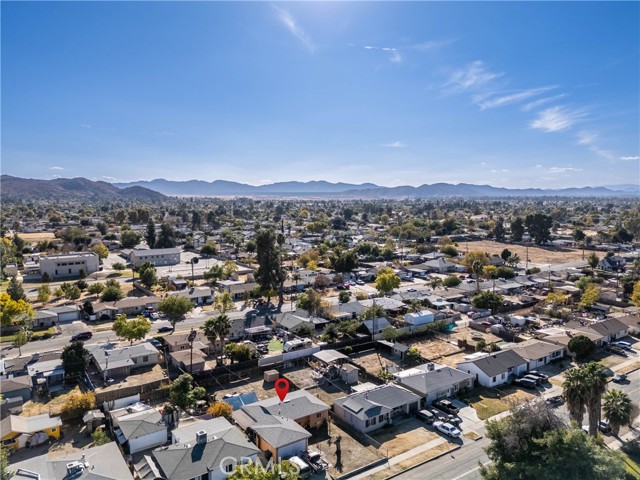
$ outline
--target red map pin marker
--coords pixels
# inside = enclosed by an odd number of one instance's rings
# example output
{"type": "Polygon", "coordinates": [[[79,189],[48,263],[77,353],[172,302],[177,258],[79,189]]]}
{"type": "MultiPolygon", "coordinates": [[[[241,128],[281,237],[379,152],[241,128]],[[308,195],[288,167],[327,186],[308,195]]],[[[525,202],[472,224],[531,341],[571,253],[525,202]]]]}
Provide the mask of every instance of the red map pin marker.
{"type": "Polygon", "coordinates": [[[279,398],[280,398],[281,403],[285,398],[289,390],[290,386],[289,382],[287,379],[283,378],[279,378],[275,383],[275,389],[279,398]]]}

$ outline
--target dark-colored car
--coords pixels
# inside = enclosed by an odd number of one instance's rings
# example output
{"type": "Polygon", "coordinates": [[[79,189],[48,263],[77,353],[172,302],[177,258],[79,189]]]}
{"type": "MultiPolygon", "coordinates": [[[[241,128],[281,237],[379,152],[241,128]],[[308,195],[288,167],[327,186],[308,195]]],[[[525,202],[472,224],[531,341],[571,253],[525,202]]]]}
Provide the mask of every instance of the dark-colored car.
{"type": "Polygon", "coordinates": [[[536,385],[542,385],[543,381],[543,379],[534,375],[527,374],[525,375],[524,375],[523,379],[527,379],[532,381],[535,382],[536,385]]]}
{"type": "Polygon", "coordinates": [[[515,384],[528,389],[534,389],[537,387],[537,383],[533,380],[525,378],[520,378],[515,380],[515,384]]]}
{"type": "Polygon", "coordinates": [[[548,376],[536,370],[532,370],[527,373],[527,375],[532,375],[541,378],[543,381],[544,382],[548,381],[548,376]]]}
{"type": "Polygon", "coordinates": [[[81,332],[71,337],[71,341],[80,341],[87,340],[92,338],[92,332],[86,331],[85,332],[81,332]]]}
{"type": "Polygon", "coordinates": [[[624,374],[619,374],[615,375],[612,379],[612,382],[617,383],[622,383],[626,381],[627,379],[627,375],[623,373],[624,374]]]}
{"type": "Polygon", "coordinates": [[[153,338],[146,341],[151,344],[153,346],[158,349],[162,349],[162,344],[161,342],[153,338]]]}
{"type": "Polygon", "coordinates": [[[162,333],[167,332],[173,331],[173,328],[170,326],[163,326],[158,329],[158,332],[162,333]]]}
{"type": "Polygon", "coordinates": [[[416,413],[416,417],[420,420],[421,420],[428,424],[433,424],[436,418],[432,413],[427,410],[422,410],[416,413]]]}
{"type": "Polygon", "coordinates": [[[454,415],[458,414],[459,410],[453,403],[448,400],[440,400],[435,402],[431,405],[436,408],[448,414],[454,415]]]}
{"type": "Polygon", "coordinates": [[[551,406],[558,406],[565,402],[561,395],[557,395],[557,396],[550,397],[546,399],[546,403],[551,406]]]}

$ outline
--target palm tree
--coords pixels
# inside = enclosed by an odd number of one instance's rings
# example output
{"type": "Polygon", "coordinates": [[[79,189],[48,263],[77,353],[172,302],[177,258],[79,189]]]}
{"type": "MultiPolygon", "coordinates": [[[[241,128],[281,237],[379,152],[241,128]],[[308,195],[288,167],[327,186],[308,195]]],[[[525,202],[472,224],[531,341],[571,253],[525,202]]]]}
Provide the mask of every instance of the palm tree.
{"type": "Polygon", "coordinates": [[[565,373],[565,379],[563,385],[563,397],[566,402],[570,417],[579,424],[581,425],[584,417],[587,395],[586,384],[584,378],[584,373],[581,368],[577,367],[569,370],[565,373]]]}
{"type": "MultiPolygon", "coordinates": [[[[298,272],[294,272],[291,277],[292,279],[295,283],[295,289],[296,297],[298,292],[297,288],[299,280],[301,280],[301,276],[298,272]]],[[[293,293],[290,298],[291,302],[291,306],[293,307],[293,293]]]]}
{"type": "Polygon", "coordinates": [[[478,294],[480,292],[479,281],[480,275],[484,266],[484,265],[481,261],[477,260],[473,262],[472,266],[472,270],[476,280],[476,290],[478,294]]]}
{"type": "Polygon", "coordinates": [[[632,416],[633,407],[628,394],[620,390],[613,389],[606,392],[603,398],[604,400],[603,409],[604,415],[612,429],[613,434],[617,436],[620,430],[620,427],[624,425],[630,425],[633,419],[632,416]]]}
{"type": "Polygon", "coordinates": [[[585,372],[587,388],[587,400],[586,405],[589,416],[589,434],[593,436],[597,436],[599,423],[601,414],[601,409],[602,395],[606,392],[608,381],[605,371],[605,367],[601,364],[596,362],[591,362],[581,367],[585,372]]]}
{"type": "Polygon", "coordinates": [[[232,322],[226,315],[222,314],[215,317],[211,317],[206,320],[203,327],[204,333],[208,340],[213,344],[216,351],[216,361],[218,365],[221,364],[221,355],[218,355],[218,349],[216,343],[216,339],[220,340],[221,351],[225,340],[231,329],[232,322]]]}

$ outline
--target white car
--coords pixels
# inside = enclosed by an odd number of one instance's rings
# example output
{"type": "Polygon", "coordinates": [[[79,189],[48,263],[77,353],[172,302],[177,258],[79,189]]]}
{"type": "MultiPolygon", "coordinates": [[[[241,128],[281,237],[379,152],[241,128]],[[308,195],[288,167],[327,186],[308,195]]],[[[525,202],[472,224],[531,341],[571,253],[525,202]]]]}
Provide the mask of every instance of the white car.
{"type": "Polygon", "coordinates": [[[461,431],[451,424],[450,423],[446,423],[439,421],[433,423],[434,427],[441,432],[453,438],[457,438],[461,435],[461,431]]]}
{"type": "Polygon", "coordinates": [[[152,320],[156,320],[160,318],[158,313],[156,312],[152,312],[150,313],[150,317],[152,320]]]}

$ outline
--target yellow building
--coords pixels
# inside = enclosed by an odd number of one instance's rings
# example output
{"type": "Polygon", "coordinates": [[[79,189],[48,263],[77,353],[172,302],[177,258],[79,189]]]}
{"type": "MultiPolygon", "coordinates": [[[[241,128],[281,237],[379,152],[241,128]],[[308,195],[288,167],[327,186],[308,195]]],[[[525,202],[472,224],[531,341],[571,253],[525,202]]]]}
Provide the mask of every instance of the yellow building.
{"type": "Polygon", "coordinates": [[[12,415],[8,416],[0,422],[0,440],[7,448],[14,449],[24,448],[29,440],[36,434],[43,433],[56,439],[60,439],[62,422],[60,417],[51,417],[46,413],[41,415],[28,417],[12,415]]]}

